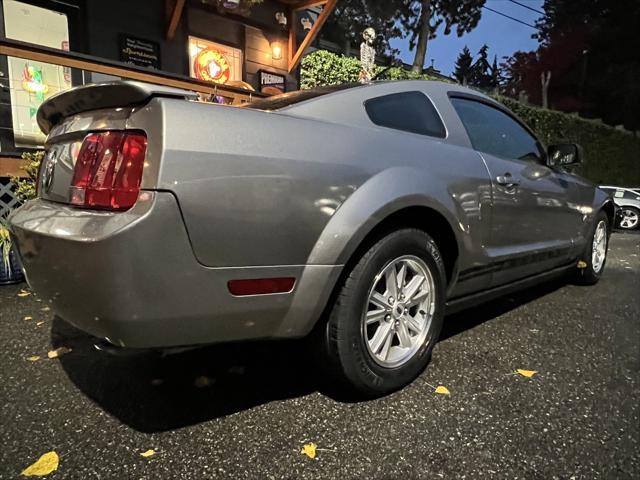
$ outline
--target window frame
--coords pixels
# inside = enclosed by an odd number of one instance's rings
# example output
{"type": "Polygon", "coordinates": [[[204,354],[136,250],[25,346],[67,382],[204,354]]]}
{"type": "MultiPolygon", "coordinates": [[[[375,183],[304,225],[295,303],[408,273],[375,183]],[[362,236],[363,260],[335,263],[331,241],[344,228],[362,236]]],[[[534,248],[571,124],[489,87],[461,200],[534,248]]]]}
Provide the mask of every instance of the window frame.
{"type": "MultiPolygon", "coordinates": [[[[517,115],[500,103],[475,95],[463,92],[449,91],[447,95],[450,101],[451,106],[455,112],[463,127],[473,150],[483,153],[494,155],[489,152],[482,152],[476,149],[472,142],[466,126],[455,107],[451,99],[457,99],[466,100],[482,104],[489,108],[499,111],[506,115],[523,128],[534,140],[540,151],[541,157],[536,163],[546,166],[548,158],[545,146],[540,140],[533,130],[521,119],[517,115]]],[[[499,157],[514,161],[530,162],[528,160],[506,157],[499,157]]]]}
{"type": "Polygon", "coordinates": [[[420,90],[407,90],[401,91],[387,93],[364,100],[362,104],[366,118],[371,122],[374,126],[408,134],[419,135],[423,137],[433,138],[443,140],[447,138],[449,133],[446,124],[443,119],[435,104],[427,94],[420,90]],[[409,94],[413,94],[415,93],[422,95],[431,106],[436,115],[436,117],[443,129],[443,136],[420,132],[402,129],[374,122],[367,109],[367,105],[374,101],[385,97],[409,94]]]}

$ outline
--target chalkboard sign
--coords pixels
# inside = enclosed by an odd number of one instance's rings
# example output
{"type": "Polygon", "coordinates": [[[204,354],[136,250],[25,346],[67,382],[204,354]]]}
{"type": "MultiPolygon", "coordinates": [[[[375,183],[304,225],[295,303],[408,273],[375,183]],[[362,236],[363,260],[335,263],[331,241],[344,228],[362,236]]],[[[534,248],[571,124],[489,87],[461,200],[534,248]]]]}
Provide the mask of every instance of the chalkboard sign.
{"type": "Polygon", "coordinates": [[[121,61],[135,65],[157,69],[160,69],[160,45],[156,42],[127,35],[120,34],[120,59],[121,61]]]}
{"type": "Polygon", "coordinates": [[[258,70],[259,86],[259,91],[263,93],[272,94],[278,94],[286,92],[286,77],[283,75],[266,71],[264,70],[258,70]]]}

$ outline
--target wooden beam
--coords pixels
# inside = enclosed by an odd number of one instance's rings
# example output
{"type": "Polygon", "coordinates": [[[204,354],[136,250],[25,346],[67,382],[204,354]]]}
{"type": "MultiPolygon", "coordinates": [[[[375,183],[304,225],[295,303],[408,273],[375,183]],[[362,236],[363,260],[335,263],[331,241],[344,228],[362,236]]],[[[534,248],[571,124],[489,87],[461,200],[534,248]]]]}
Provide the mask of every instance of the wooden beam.
{"type": "Polygon", "coordinates": [[[293,8],[294,11],[298,11],[308,9],[319,6],[323,5],[328,2],[326,1],[328,0],[309,0],[297,5],[293,8]]]}
{"type": "Polygon", "coordinates": [[[185,3],[185,0],[175,0],[175,2],[171,14],[167,30],[166,39],[170,40],[174,38],[180,18],[181,18],[185,3]]]}
{"type": "MultiPolygon", "coordinates": [[[[288,66],[288,71],[291,72],[298,64],[305,50],[315,38],[331,13],[336,6],[337,0],[326,0],[324,7],[313,26],[294,55],[290,59],[288,66]]],[[[294,28],[293,24],[291,24],[290,29],[294,28]]]]}
{"type": "Polygon", "coordinates": [[[26,178],[27,176],[26,172],[23,168],[27,166],[28,161],[21,159],[23,158],[13,157],[0,156],[0,177],[13,177],[26,178]]]}
{"type": "Polygon", "coordinates": [[[141,69],[110,65],[106,63],[81,59],[77,56],[64,51],[35,46],[31,47],[21,42],[16,42],[9,40],[0,39],[0,55],[4,55],[89,71],[160,85],[168,86],[197,92],[209,95],[213,94],[250,100],[252,96],[261,97],[266,96],[257,92],[241,92],[234,88],[218,84],[195,81],[183,80],[141,69]]]}

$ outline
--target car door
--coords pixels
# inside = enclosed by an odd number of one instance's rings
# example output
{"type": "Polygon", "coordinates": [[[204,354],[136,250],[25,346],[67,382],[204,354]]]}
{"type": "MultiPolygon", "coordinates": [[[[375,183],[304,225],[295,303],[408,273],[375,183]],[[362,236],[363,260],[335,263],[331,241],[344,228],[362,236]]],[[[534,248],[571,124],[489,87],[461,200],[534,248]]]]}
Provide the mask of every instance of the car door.
{"type": "Polygon", "coordinates": [[[578,215],[569,206],[570,181],[545,165],[545,154],[540,143],[530,131],[508,112],[481,99],[466,96],[450,98],[452,103],[466,129],[473,147],[483,159],[492,179],[491,233],[487,250],[493,273],[492,285],[496,286],[550,269],[568,262],[572,253],[573,239],[577,230],[578,215]]]}

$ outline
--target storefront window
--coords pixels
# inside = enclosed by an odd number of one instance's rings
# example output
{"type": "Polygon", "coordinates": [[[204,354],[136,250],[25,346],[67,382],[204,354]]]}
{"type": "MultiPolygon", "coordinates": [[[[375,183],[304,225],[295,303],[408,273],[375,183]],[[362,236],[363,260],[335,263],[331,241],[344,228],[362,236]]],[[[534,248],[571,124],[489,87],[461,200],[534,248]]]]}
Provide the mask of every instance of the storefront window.
{"type": "Polygon", "coordinates": [[[218,43],[190,36],[189,43],[190,74],[192,78],[223,84],[242,81],[242,50],[218,43]]]}
{"type": "MultiPolygon", "coordinates": [[[[8,68],[14,140],[17,147],[32,147],[41,146],[45,139],[36,122],[36,113],[38,108],[46,99],[60,91],[71,88],[71,73],[68,68],[41,62],[8,57],[8,68]]],[[[69,36],[67,18],[64,14],[14,0],[4,0],[3,7],[6,37],[43,46],[65,50],[69,50],[69,36]]]]}

